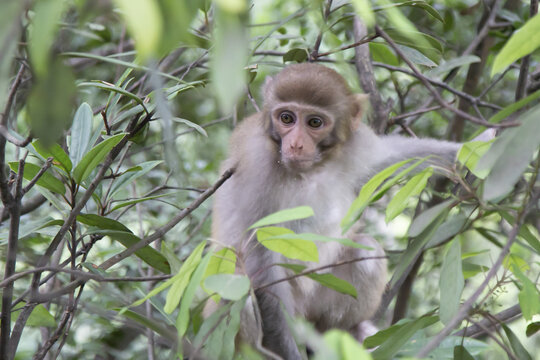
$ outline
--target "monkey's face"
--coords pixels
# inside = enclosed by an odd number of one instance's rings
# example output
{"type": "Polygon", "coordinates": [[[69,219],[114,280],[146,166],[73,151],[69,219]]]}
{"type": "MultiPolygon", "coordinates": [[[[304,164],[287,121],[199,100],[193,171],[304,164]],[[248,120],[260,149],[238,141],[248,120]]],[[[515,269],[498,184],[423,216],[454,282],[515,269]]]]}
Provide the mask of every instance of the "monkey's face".
{"type": "Polygon", "coordinates": [[[280,145],[281,162],[290,170],[299,171],[306,171],[312,168],[322,161],[322,147],[327,146],[327,144],[332,137],[333,130],[335,122],[331,115],[316,107],[303,104],[293,103],[283,103],[279,106],[271,111],[271,128],[272,136],[280,145]]]}

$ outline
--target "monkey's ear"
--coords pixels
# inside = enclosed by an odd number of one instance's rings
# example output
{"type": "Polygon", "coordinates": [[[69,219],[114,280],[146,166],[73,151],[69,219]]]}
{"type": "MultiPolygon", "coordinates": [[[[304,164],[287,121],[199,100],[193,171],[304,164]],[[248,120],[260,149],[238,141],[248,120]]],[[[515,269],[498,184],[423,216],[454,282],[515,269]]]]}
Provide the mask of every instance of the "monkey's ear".
{"type": "Polygon", "coordinates": [[[274,78],[270,76],[267,76],[264,83],[263,88],[263,98],[266,100],[268,100],[272,98],[272,96],[274,88],[274,78]]]}
{"type": "Polygon", "coordinates": [[[351,130],[356,131],[359,127],[362,121],[364,115],[369,105],[369,94],[354,94],[350,96],[354,107],[353,106],[354,112],[351,121],[351,130]]]}

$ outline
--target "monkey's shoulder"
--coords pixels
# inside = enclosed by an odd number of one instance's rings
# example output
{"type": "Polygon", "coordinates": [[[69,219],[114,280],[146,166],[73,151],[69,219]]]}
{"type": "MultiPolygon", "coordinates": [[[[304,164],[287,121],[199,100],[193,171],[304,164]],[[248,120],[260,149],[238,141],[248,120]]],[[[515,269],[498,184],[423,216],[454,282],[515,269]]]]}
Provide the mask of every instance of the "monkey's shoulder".
{"type": "Polygon", "coordinates": [[[230,138],[229,146],[228,163],[234,163],[234,167],[250,168],[254,166],[259,167],[265,163],[273,161],[277,152],[276,146],[269,138],[265,130],[261,113],[256,113],[245,119],[236,126],[230,138]]]}

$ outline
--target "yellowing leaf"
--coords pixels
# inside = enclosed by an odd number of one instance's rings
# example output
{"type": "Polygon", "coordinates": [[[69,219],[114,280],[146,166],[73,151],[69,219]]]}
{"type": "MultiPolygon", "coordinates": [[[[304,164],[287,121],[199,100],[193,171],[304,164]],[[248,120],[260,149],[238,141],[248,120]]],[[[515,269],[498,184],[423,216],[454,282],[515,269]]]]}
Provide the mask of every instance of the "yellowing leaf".
{"type": "Polygon", "coordinates": [[[162,36],[163,23],[161,13],[159,7],[158,2],[153,0],[115,0],[116,5],[121,9],[128,29],[135,41],[135,46],[139,56],[143,59],[147,59],[155,53],[158,45],[162,36]]]}
{"type": "Polygon", "coordinates": [[[526,22],[524,25],[513,34],[497,56],[494,61],[491,76],[493,76],[504,69],[518,59],[531,53],[540,46],[540,14],[537,14],[526,22]]]}

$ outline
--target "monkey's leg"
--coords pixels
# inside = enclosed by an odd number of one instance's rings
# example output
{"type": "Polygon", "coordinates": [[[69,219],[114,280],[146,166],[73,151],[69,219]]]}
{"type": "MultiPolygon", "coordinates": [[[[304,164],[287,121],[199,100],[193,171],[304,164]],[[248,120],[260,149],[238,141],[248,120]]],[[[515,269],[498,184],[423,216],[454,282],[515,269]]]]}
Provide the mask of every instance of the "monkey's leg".
{"type": "Polygon", "coordinates": [[[256,291],[256,296],[259,310],[261,315],[263,336],[263,346],[273,352],[279,355],[284,359],[289,360],[301,360],[302,358],[287,323],[283,308],[291,315],[293,314],[293,299],[288,284],[284,283],[279,283],[269,288],[256,291]]]}
{"type": "Polygon", "coordinates": [[[385,254],[383,249],[372,237],[361,234],[348,235],[354,241],[363,245],[369,246],[372,250],[344,247],[339,260],[342,261],[365,258],[350,264],[338,266],[332,270],[332,274],[351,283],[357,289],[357,298],[342,294],[330,289],[321,287],[315,292],[316,299],[312,299],[312,305],[308,312],[308,318],[314,322],[320,331],[325,331],[332,328],[338,328],[349,331],[352,335],[361,340],[377,330],[369,321],[377,310],[385,288],[387,275],[385,254]]]}

